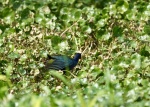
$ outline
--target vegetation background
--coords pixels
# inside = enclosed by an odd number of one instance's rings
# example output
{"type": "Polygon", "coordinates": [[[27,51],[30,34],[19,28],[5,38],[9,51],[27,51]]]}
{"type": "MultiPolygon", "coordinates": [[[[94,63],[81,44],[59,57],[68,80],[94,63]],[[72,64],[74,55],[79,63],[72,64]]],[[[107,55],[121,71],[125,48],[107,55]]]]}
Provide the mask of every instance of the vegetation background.
{"type": "Polygon", "coordinates": [[[150,0],[0,0],[0,107],[78,107],[150,107],[150,0]],[[54,71],[50,71],[43,74],[41,69],[44,65],[44,62],[47,54],[64,54],[70,56],[80,50],[82,53],[82,58],[76,68],[72,71],[64,75],[54,71]]]}

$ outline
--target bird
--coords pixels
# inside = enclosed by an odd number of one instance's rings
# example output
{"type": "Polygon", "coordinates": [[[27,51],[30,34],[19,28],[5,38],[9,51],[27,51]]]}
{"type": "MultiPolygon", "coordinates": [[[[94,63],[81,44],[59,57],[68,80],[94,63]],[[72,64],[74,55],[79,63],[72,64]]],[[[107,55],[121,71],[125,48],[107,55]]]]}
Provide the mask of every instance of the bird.
{"type": "Polygon", "coordinates": [[[63,71],[68,70],[72,70],[77,64],[79,60],[80,58],[81,60],[81,53],[75,53],[74,57],[72,58],[68,57],[70,56],[62,55],[48,55],[48,60],[46,62],[45,66],[45,70],[55,70],[59,71],[59,70],[63,71]]]}

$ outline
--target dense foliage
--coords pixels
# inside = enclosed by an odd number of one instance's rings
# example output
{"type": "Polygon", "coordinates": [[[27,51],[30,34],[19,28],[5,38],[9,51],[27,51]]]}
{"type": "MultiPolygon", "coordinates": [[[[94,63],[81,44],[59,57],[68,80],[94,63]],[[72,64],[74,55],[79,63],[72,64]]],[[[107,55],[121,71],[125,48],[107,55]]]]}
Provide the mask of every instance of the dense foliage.
{"type": "Polygon", "coordinates": [[[57,106],[62,107],[140,107],[150,107],[150,0],[0,0],[0,107],[53,107],[57,106]],[[54,71],[45,72],[41,69],[44,65],[47,54],[64,54],[69,56],[73,55],[77,51],[82,51],[82,57],[76,68],[72,71],[64,74],[54,71]]]}

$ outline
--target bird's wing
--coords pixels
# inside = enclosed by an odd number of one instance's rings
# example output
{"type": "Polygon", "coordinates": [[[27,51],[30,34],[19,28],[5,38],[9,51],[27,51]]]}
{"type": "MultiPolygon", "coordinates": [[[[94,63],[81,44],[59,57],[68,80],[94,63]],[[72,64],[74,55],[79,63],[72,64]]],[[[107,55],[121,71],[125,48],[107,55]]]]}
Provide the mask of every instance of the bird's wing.
{"type": "Polygon", "coordinates": [[[46,66],[48,69],[52,69],[59,70],[69,69],[70,67],[71,65],[72,67],[73,62],[71,58],[64,56],[51,56],[51,58],[48,62],[46,66]],[[68,67],[68,68],[67,69],[67,67],[68,67]]]}

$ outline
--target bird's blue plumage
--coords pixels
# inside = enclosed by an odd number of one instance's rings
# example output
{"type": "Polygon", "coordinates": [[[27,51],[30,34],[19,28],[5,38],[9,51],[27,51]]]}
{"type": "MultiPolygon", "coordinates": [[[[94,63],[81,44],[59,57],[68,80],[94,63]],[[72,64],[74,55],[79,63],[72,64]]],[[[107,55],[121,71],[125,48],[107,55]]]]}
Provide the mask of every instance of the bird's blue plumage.
{"type": "Polygon", "coordinates": [[[67,56],[63,55],[61,55],[49,56],[49,60],[47,62],[45,67],[47,71],[48,70],[50,69],[57,70],[71,70],[76,66],[78,62],[81,57],[81,54],[80,53],[76,53],[74,57],[75,58],[71,58],[67,56]]]}

